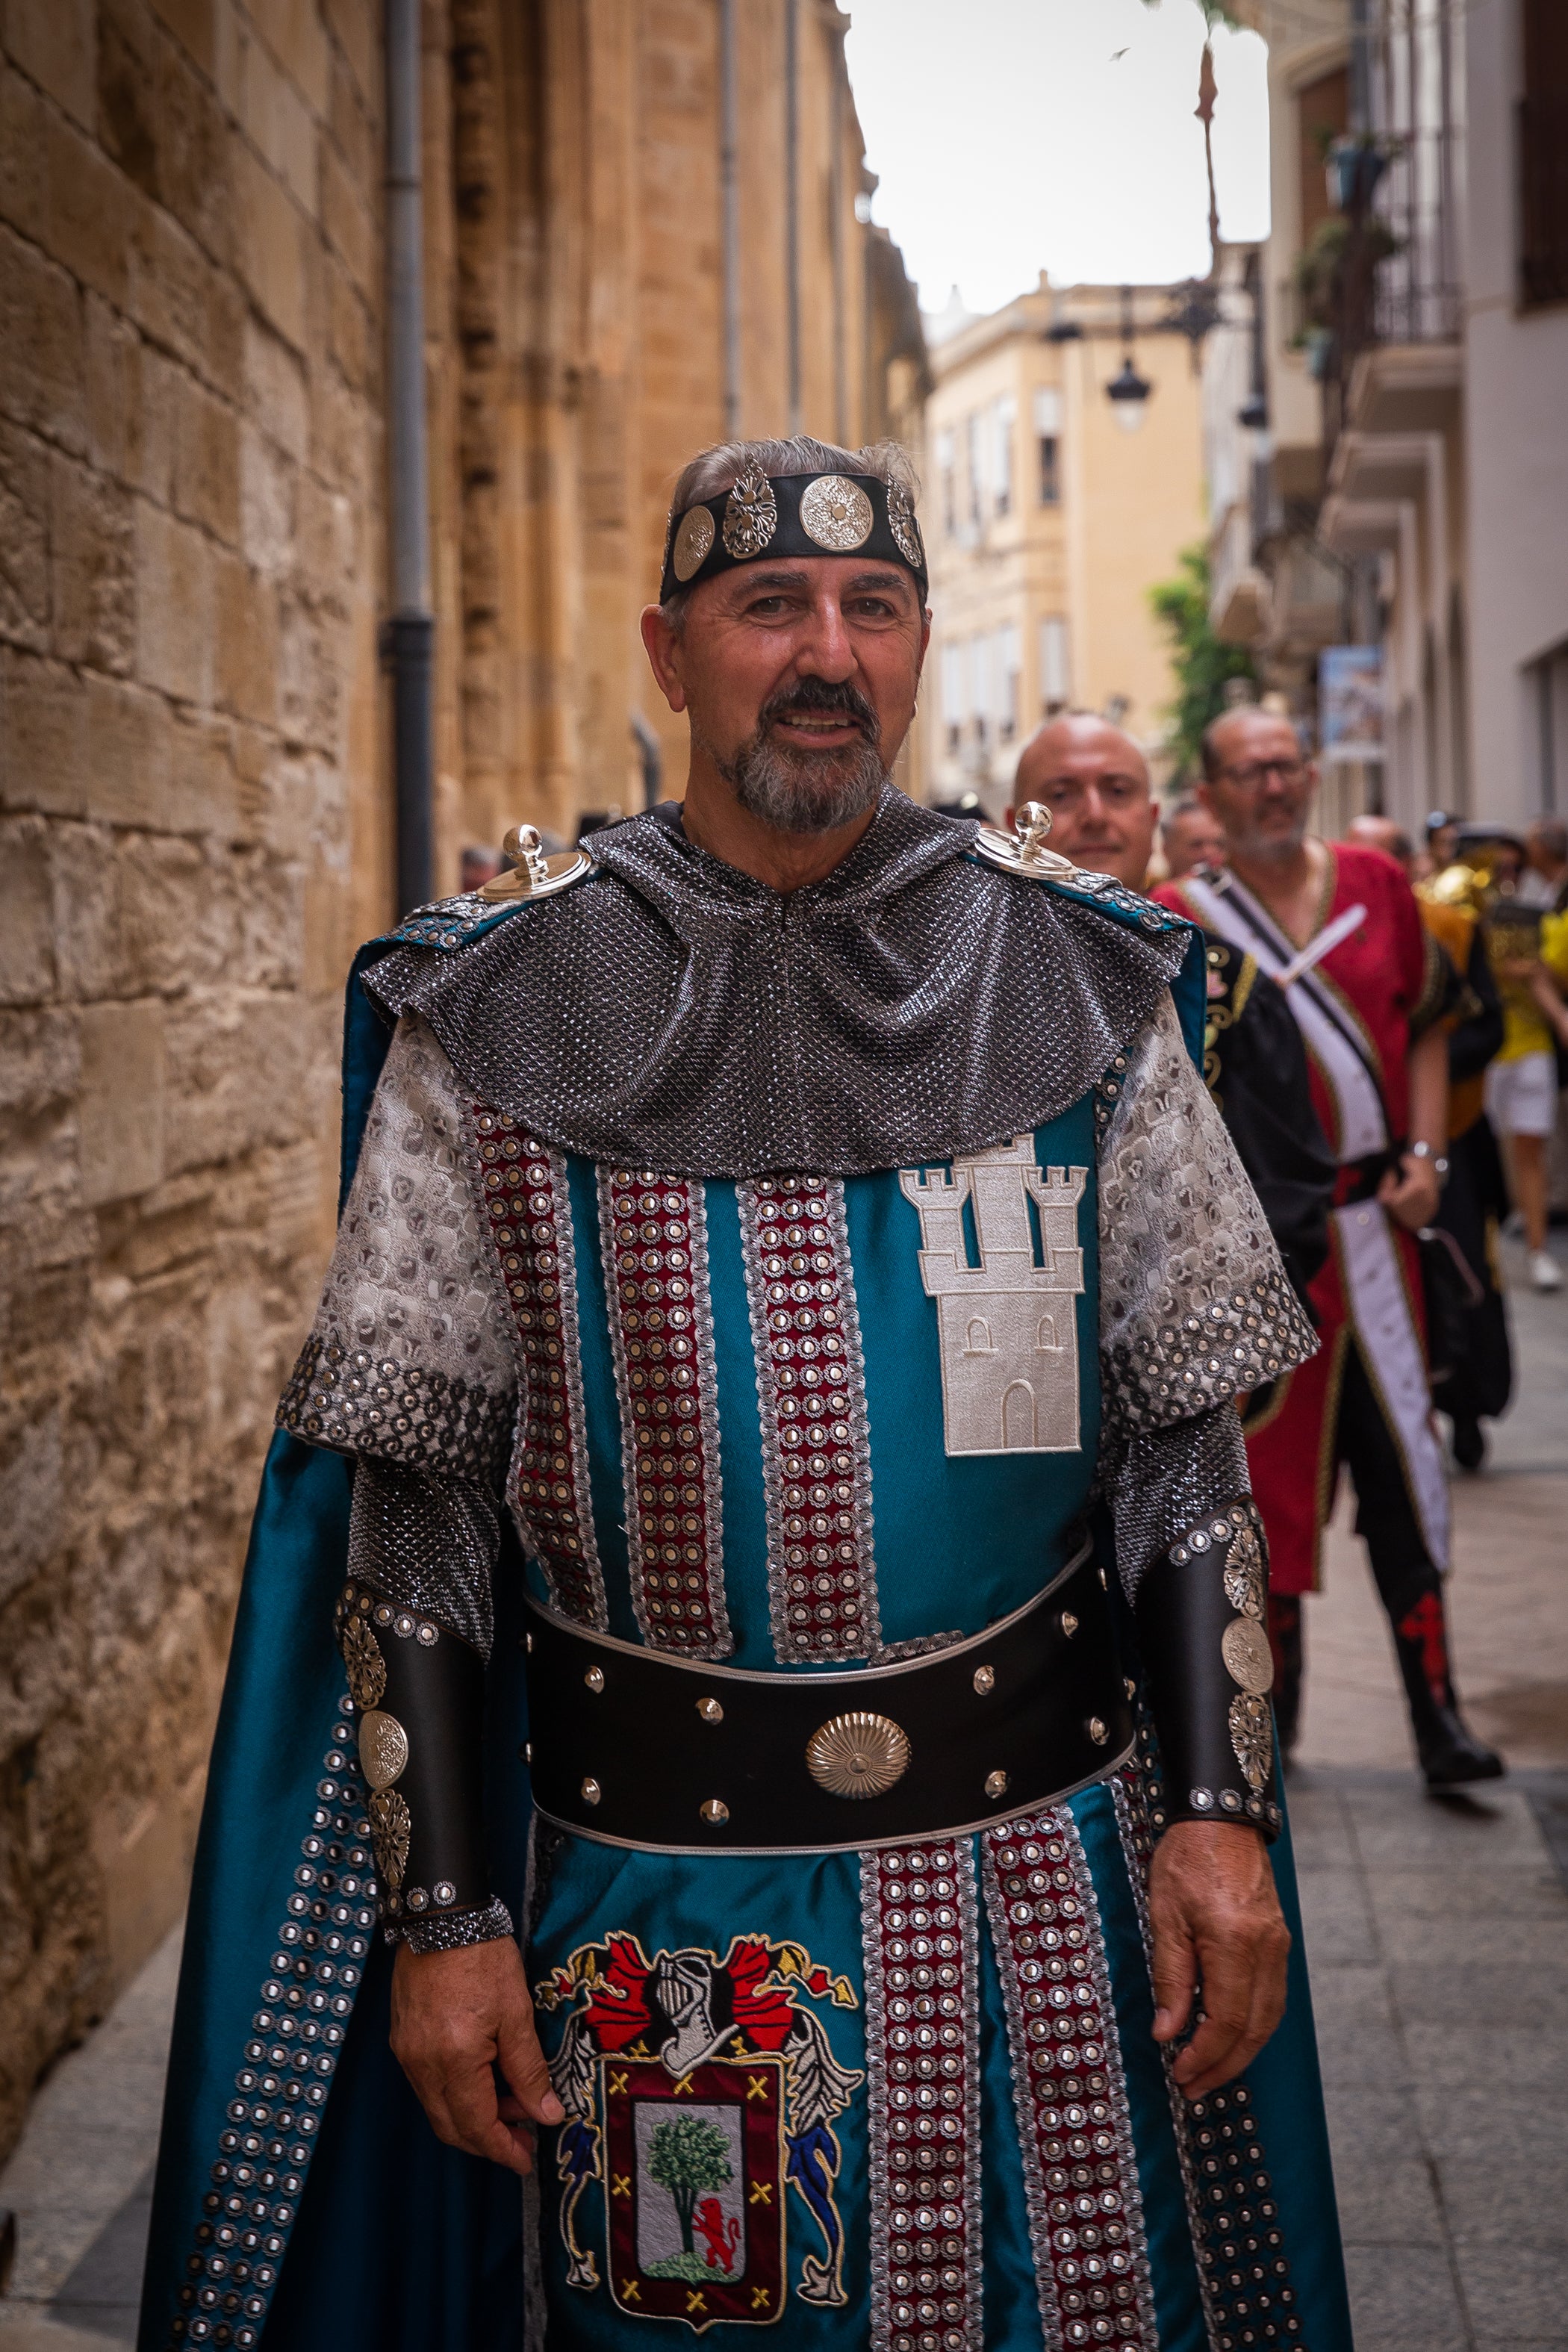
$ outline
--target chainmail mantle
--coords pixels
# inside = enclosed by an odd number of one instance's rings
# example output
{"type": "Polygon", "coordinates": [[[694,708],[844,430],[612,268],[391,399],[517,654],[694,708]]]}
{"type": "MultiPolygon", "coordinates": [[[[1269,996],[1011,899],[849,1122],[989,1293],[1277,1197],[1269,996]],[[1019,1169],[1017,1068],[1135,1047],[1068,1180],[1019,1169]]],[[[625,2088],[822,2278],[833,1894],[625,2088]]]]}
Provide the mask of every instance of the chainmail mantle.
{"type": "Polygon", "coordinates": [[[1186,929],[1136,929],[968,855],[977,826],[926,812],[888,786],[869,830],[831,876],[786,896],[689,844],[674,803],[593,836],[596,872],[581,885],[506,920],[457,954],[405,945],[376,964],[364,984],[387,1013],[422,1013],[467,1089],[563,1149],[605,1162],[721,1179],[787,1169],[846,1176],[984,1149],[1049,1120],[1081,1097],[1152,1013],[1181,966],[1186,929]]]}

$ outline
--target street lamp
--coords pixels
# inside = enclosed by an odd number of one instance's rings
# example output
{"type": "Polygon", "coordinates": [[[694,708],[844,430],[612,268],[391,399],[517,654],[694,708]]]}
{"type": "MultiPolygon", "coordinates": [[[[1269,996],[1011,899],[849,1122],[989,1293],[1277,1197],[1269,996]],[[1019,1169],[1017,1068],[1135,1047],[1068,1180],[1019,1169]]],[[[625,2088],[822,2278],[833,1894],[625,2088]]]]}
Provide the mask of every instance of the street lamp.
{"type": "Polygon", "coordinates": [[[1142,425],[1152,387],[1149,380],[1138,373],[1130,351],[1125,356],[1120,372],[1106,387],[1107,397],[1112,404],[1116,422],[1127,432],[1136,431],[1142,425]]]}
{"type": "Polygon", "coordinates": [[[1134,432],[1142,425],[1152,384],[1137,372],[1133,358],[1133,310],[1131,287],[1125,285],[1121,289],[1121,329],[1124,354],[1121,370],[1105,388],[1118,423],[1124,431],[1134,432]]]}

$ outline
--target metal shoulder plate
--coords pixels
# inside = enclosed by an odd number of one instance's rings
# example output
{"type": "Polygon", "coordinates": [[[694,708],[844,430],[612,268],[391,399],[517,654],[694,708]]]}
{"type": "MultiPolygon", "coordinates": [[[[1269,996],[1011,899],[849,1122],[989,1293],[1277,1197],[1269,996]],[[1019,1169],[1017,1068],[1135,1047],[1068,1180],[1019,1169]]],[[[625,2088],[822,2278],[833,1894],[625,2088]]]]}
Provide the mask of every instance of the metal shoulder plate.
{"type": "Polygon", "coordinates": [[[546,855],[536,828],[524,824],[509,833],[502,847],[513,868],[479,888],[413,910],[387,937],[402,943],[453,950],[489,932],[529,903],[557,896],[585,879],[595,869],[595,860],[581,847],[546,855]]]}
{"type": "Polygon", "coordinates": [[[975,855],[994,866],[1043,883],[1080,900],[1089,900],[1124,920],[1131,919],[1145,930],[1159,931],[1192,927],[1187,919],[1128,887],[1112,876],[1079,868],[1068,858],[1045,847],[1045,835],[1049,827],[1049,812],[1031,802],[1019,809],[1012,835],[989,825],[981,826],[973,844],[975,855]]]}

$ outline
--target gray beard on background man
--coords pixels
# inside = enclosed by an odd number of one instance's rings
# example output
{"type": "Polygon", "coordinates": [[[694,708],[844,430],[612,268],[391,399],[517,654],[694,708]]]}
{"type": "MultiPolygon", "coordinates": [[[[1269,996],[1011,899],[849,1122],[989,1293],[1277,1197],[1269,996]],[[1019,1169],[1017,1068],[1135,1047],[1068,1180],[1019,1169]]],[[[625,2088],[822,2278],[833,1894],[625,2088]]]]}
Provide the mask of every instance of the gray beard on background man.
{"type": "Polygon", "coordinates": [[[756,732],[728,760],[707,745],[721,775],[734,791],[742,808],[782,831],[798,834],[826,832],[851,822],[873,804],[889,777],[879,752],[879,723],[869,700],[848,683],[805,678],[771,698],[761,709],[756,732]],[[858,745],[815,751],[777,745],[767,733],[775,719],[803,711],[839,713],[861,726],[864,740],[858,745]]]}

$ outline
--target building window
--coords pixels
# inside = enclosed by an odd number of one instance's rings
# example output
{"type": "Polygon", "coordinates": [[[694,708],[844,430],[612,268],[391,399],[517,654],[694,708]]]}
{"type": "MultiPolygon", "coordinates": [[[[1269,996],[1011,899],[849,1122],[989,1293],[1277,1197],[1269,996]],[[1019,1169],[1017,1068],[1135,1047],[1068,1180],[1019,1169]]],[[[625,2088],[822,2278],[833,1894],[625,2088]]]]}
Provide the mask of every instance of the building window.
{"type": "Polygon", "coordinates": [[[958,526],[956,472],[956,439],[952,429],[947,428],[939,432],[936,437],[936,452],[940,486],[941,509],[944,533],[950,539],[956,536],[958,526]]]}
{"type": "Polygon", "coordinates": [[[1039,622],[1039,663],[1040,694],[1043,709],[1048,717],[1069,700],[1069,682],[1068,625],[1065,617],[1047,616],[1039,622]]]}
{"type": "Polygon", "coordinates": [[[982,502],[984,474],[983,417],[977,411],[966,419],[966,448],[968,484],[968,520],[972,529],[978,530],[982,519],[982,502]]]}
{"type": "Polygon", "coordinates": [[[1020,631],[1015,626],[1006,626],[996,633],[994,678],[997,699],[995,707],[999,740],[1011,742],[1017,735],[1020,706],[1020,631]]]}
{"type": "Polygon", "coordinates": [[[947,752],[951,755],[958,753],[970,710],[970,648],[963,643],[944,643],[941,650],[942,711],[947,752]]]}
{"type": "Polygon", "coordinates": [[[1014,426],[1016,415],[1016,402],[1010,397],[1003,397],[995,404],[993,422],[993,461],[992,488],[994,509],[998,518],[1009,514],[1013,504],[1013,457],[1014,426]]]}
{"type": "Polygon", "coordinates": [[[1524,95],[1517,109],[1520,186],[1520,229],[1519,290],[1521,308],[1568,301],[1568,14],[1561,0],[1524,0],[1522,14],[1524,95]]]}
{"type": "Polygon", "coordinates": [[[1041,387],[1035,394],[1034,420],[1037,456],[1037,495],[1040,505],[1057,505],[1060,499],[1059,462],[1061,398],[1056,388],[1041,387]]]}

